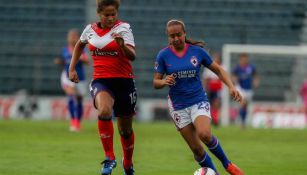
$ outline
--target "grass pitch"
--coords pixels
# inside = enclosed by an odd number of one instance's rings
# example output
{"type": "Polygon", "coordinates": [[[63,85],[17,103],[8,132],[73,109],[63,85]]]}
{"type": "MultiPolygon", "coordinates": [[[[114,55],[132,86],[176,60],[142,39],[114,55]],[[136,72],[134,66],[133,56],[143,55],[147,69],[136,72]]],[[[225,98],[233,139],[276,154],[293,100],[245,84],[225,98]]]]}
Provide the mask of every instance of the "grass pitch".
{"type": "MultiPolygon", "coordinates": [[[[100,163],[104,158],[96,127],[98,126],[95,121],[87,121],[83,123],[82,133],[72,133],[68,131],[68,122],[60,121],[40,121],[0,120],[0,175],[99,175],[100,163]]],[[[224,128],[213,129],[213,134],[218,137],[225,151],[230,159],[244,170],[246,175],[283,175],[306,174],[307,170],[307,130],[293,130],[249,129],[243,131],[236,127],[228,127],[224,128]]],[[[136,141],[134,159],[136,174],[141,175],[191,175],[199,167],[194,160],[191,152],[175,128],[172,123],[165,122],[159,123],[134,123],[136,141]]],[[[114,144],[118,166],[112,175],[122,175],[123,171],[120,164],[122,153],[119,138],[117,132],[115,132],[114,144]]],[[[227,175],[216,158],[211,153],[211,156],[221,175],[227,175]]]]}

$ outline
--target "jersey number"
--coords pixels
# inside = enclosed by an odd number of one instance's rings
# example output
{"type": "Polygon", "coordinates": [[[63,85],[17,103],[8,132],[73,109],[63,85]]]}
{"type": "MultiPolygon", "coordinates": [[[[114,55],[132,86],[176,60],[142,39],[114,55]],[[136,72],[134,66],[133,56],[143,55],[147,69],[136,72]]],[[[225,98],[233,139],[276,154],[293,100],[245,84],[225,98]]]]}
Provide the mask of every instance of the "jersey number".
{"type": "Polygon", "coordinates": [[[131,102],[131,104],[137,103],[136,102],[137,98],[136,91],[133,92],[129,94],[131,102]]]}

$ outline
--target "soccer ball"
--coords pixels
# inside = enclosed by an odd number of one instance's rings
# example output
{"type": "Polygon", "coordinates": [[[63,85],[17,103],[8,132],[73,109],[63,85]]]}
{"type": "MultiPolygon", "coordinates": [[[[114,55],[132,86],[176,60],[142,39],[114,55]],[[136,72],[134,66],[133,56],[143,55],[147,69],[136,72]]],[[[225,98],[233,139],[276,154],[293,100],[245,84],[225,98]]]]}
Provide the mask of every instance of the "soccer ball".
{"type": "Polygon", "coordinates": [[[203,168],[199,168],[199,169],[195,171],[194,175],[217,175],[215,171],[213,169],[206,167],[201,167],[203,168]]]}

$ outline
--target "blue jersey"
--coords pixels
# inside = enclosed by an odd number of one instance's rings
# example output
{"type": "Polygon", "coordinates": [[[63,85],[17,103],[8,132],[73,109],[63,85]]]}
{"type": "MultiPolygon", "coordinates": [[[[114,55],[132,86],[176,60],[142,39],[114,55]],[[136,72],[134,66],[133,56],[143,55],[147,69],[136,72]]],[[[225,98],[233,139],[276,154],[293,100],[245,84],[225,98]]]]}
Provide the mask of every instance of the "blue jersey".
{"type": "MultiPolygon", "coordinates": [[[[60,57],[63,61],[65,66],[65,70],[67,75],[68,76],[70,61],[71,61],[73,49],[68,46],[67,45],[64,49],[63,47],[60,57]]],[[[83,66],[83,62],[79,60],[76,65],[75,68],[78,75],[80,81],[86,80],[84,79],[86,78],[85,71],[83,66]]],[[[84,51],[81,56],[81,58],[86,59],[88,59],[84,51]]]]}
{"type": "Polygon", "coordinates": [[[233,74],[236,76],[237,76],[240,87],[246,90],[252,90],[253,86],[252,87],[253,79],[254,74],[255,76],[256,71],[255,67],[253,65],[249,64],[248,65],[244,67],[240,67],[239,65],[234,68],[233,74]]]}
{"type": "Polygon", "coordinates": [[[169,47],[162,49],[157,56],[155,64],[155,72],[168,75],[172,74],[175,78],[176,84],[170,87],[169,92],[169,97],[172,103],[175,110],[178,110],[186,108],[203,101],[208,101],[207,96],[203,89],[200,77],[200,69],[202,64],[207,67],[211,65],[212,59],[204,49],[198,46],[186,44],[186,49],[184,55],[180,57],[169,47]]]}

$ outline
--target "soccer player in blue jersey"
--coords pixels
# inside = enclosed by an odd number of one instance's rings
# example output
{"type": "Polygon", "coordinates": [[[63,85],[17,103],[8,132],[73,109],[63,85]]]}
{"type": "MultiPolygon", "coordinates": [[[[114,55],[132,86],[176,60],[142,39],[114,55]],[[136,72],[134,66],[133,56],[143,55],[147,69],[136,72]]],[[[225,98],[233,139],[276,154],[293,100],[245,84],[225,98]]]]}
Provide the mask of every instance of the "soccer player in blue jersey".
{"type": "Polygon", "coordinates": [[[233,79],[237,86],[237,88],[242,95],[243,97],[243,103],[241,103],[239,112],[241,120],[241,126],[243,130],[246,126],[246,120],[248,112],[248,105],[251,101],[253,96],[253,88],[257,88],[259,85],[259,77],[256,71],[256,70],[255,66],[249,63],[248,56],[246,53],[242,53],[241,55],[240,53],[239,63],[240,64],[236,65],[233,71],[233,79]]]}
{"type": "Polygon", "coordinates": [[[229,89],[230,94],[234,100],[239,102],[243,99],[240,94],[236,89],[225,71],[215,62],[211,58],[203,48],[204,44],[203,42],[195,41],[186,38],[185,24],[179,20],[171,20],[167,23],[166,30],[169,42],[169,46],[161,50],[157,56],[155,64],[155,71],[153,83],[156,89],[160,89],[166,86],[169,86],[168,102],[171,116],[175,124],[181,135],[187,143],[194,155],[196,161],[203,167],[209,167],[216,171],[217,171],[209,155],[203,148],[202,143],[204,143],[213,154],[220,160],[227,172],[233,175],[243,175],[242,171],[228,159],[222,148],[220,143],[216,137],[211,134],[211,126],[210,105],[208,101],[207,96],[203,89],[199,73],[202,65],[210,69],[226,84],[229,89]]]}
{"type": "Polygon", "coordinates": [[[70,29],[67,35],[67,46],[63,48],[59,57],[54,59],[54,63],[60,65],[64,66],[61,76],[61,85],[64,91],[68,98],[67,105],[71,120],[70,121],[70,131],[75,132],[80,131],[80,123],[83,113],[83,105],[82,103],[83,97],[87,92],[87,85],[85,72],[83,64],[89,64],[89,60],[87,54],[83,51],[79,61],[76,66],[76,70],[80,79],[80,83],[76,84],[77,83],[71,82],[68,78],[68,71],[74,47],[77,42],[79,38],[79,32],[75,29],[70,29]]]}

